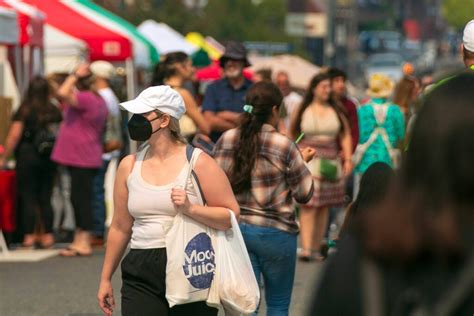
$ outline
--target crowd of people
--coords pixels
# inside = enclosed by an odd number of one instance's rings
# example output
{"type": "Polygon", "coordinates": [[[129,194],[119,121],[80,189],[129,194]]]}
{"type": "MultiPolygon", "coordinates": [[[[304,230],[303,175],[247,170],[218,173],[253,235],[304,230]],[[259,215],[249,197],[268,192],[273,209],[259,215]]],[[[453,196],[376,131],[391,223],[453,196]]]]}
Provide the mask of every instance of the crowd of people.
{"type": "MultiPolygon", "coordinates": [[[[257,281],[263,286],[268,315],[288,315],[297,260],[308,262],[325,260],[327,253],[322,249],[337,242],[337,252],[327,265],[318,284],[310,315],[361,315],[370,310],[381,314],[406,315],[415,311],[443,315],[471,315],[472,311],[473,198],[472,139],[474,120],[471,107],[474,94],[474,20],[465,28],[462,52],[468,72],[447,78],[437,83],[425,83],[408,72],[397,84],[384,74],[374,74],[369,80],[365,99],[358,101],[347,93],[347,73],[337,68],[324,69],[313,77],[303,95],[292,90],[289,75],[285,72],[258,71],[253,81],[244,76],[243,69],[250,65],[245,47],[239,42],[229,42],[220,61],[224,77],[208,86],[201,102],[192,83],[194,69],[190,57],[181,52],[170,53],[156,66],[150,86],[135,99],[120,104],[131,116],[127,126],[130,138],[141,143],[139,149],[121,160],[115,177],[113,221],[110,227],[98,298],[103,312],[109,316],[115,307],[111,279],[129,244],[131,249],[122,262],[122,315],[217,315],[217,310],[201,302],[169,308],[165,295],[166,250],[164,241],[167,229],[178,211],[218,231],[230,228],[229,209],[237,216],[257,281]],[[325,238],[333,210],[345,211],[344,223],[336,239],[325,238]],[[187,161],[186,150],[189,142],[198,147],[194,163],[187,161]],[[186,176],[191,167],[200,184],[196,188],[186,176]],[[196,204],[197,189],[201,191],[206,202],[204,206],[196,204]]],[[[72,74],[60,80],[36,78],[31,82],[22,105],[14,116],[0,165],[15,152],[23,247],[33,247],[36,242],[34,231],[38,222],[44,231],[39,244],[45,248],[54,246],[52,196],[54,186],[58,186],[74,210],[75,230],[73,242],[59,253],[65,257],[92,255],[93,239],[105,237],[104,175],[111,159],[117,158],[122,144],[119,103],[108,83],[113,71],[111,64],[96,62],[90,65],[82,65],[72,74]]]]}

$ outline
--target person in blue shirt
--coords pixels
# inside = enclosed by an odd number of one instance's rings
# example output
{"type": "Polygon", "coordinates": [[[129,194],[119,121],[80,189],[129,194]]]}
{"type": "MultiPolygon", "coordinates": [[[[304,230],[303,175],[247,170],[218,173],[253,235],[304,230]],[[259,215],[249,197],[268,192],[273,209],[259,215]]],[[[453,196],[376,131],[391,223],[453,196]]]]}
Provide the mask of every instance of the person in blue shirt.
{"type": "Polygon", "coordinates": [[[210,137],[213,142],[217,141],[224,131],[237,127],[240,115],[243,111],[243,107],[245,103],[245,96],[247,91],[252,84],[252,82],[244,77],[243,72],[244,68],[250,66],[247,56],[247,51],[242,43],[231,41],[227,43],[224,55],[220,58],[220,64],[223,69],[224,78],[216,81],[207,88],[202,105],[204,116],[211,126],[212,131],[210,137]]]}

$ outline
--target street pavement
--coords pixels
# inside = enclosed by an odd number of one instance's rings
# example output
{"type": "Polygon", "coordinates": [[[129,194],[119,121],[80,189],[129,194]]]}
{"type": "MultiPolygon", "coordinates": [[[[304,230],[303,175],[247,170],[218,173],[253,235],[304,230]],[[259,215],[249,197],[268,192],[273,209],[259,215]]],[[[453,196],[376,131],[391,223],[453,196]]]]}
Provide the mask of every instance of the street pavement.
{"type": "MultiPolygon", "coordinates": [[[[0,316],[97,316],[102,315],[97,303],[96,296],[101,268],[104,256],[104,250],[97,250],[92,257],[65,258],[55,257],[38,262],[20,263],[0,263],[0,316]]],[[[314,283],[322,267],[321,263],[302,263],[298,262],[291,306],[290,315],[295,316],[306,315],[306,310],[314,287],[314,283]]],[[[113,281],[115,298],[118,303],[114,315],[120,316],[120,271],[116,271],[113,281]]],[[[262,302],[260,315],[265,315],[265,306],[262,302]]]]}

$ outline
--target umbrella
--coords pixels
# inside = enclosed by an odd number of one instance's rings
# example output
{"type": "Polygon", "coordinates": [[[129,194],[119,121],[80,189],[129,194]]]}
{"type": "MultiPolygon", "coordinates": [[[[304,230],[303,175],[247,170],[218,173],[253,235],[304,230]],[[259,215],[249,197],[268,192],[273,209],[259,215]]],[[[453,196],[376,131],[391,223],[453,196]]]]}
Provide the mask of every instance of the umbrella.
{"type": "Polygon", "coordinates": [[[249,58],[252,65],[251,70],[255,71],[263,68],[267,69],[271,69],[273,74],[275,74],[281,71],[288,73],[291,85],[299,89],[306,89],[313,76],[319,73],[321,68],[298,56],[294,55],[275,55],[277,56],[265,57],[251,57],[249,58]]]}

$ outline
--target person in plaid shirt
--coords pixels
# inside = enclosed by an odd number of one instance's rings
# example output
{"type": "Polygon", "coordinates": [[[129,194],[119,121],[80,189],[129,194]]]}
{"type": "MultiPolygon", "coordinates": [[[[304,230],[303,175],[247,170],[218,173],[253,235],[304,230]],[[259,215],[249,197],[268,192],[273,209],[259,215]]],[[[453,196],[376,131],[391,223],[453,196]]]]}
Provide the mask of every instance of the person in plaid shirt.
{"type": "Polygon", "coordinates": [[[215,148],[215,159],[230,179],[234,193],[241,208],[240,219],[240,226],[257,280],[263,275],[265,287],[267,310],[268,315],[287,315],[291,299],[296,261],[297,236],[299,228],[295,220],[295,209],[294,200],[300,203],[306,203],[311,199],[313,192],[313,179],[310,172],[305,165],[305,161],[311,160],[315,153],[314,149],[305,149],[300,151],[290,139],[275,131],[279,121],[279,110],[283,97],[277,86],[268,82],[259,82],[250,88],[246,96],[246,103],[240,127],[227,131],[218,141],[215,148]]]}

